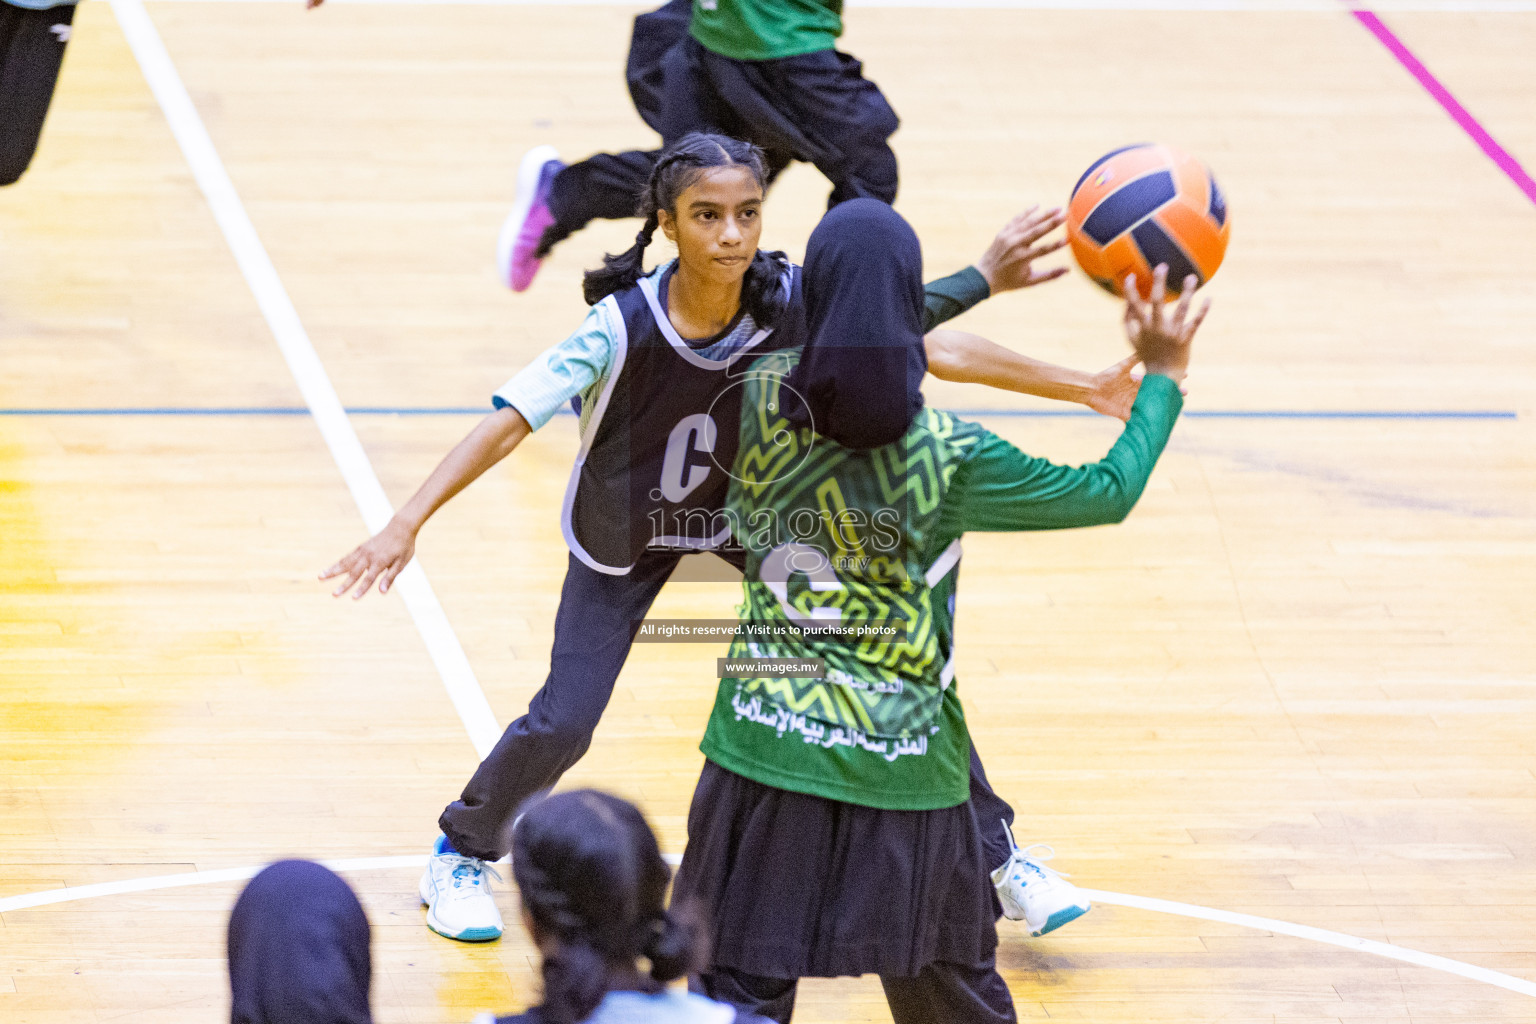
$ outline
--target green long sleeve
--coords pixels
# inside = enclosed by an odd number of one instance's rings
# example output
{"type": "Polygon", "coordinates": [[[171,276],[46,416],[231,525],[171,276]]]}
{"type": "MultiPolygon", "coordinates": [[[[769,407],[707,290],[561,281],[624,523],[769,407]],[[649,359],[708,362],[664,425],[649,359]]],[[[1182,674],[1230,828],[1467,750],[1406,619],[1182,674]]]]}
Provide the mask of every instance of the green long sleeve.
{"type": "Polygon", "coordinates": [[[990,288],[984,276],[973,266],[969,266],[956,273],[925,284],[924,292],[924,328],[925,333],[969,310],[990,296],[990,288]]]}
{"type": "Polygon", "coordinates": [[[1166,376],[1148,375],[1143,381],[1131,415],[1120,437],[1101,461],[1079,467],[1062,466],[1024,453],[991,433],[978,444],[974,454],[957,472],[945,500],[945,511],[938,534],[953,537],[968,531],[1022,531],[1092,526],[1123,521],[1139,499],[1183,406],[1178,384],[1166,376]]]}

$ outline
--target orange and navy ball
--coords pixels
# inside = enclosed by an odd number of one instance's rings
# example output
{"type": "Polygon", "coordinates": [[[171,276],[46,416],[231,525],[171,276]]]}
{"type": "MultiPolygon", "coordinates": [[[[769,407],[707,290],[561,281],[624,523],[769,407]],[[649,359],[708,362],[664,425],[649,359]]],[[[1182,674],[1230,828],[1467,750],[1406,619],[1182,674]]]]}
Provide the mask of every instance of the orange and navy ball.
{"type": "Polygon", "coordinates": [[[1154,266],[1168,264],[1167,289],[1170,297],[1178,294],[1187,275],[1193,274],[1201,286],[1211,279],[1221,264],[1230,234],[1231,218],[1224,195],[1210,171],[1199,160],[1165,145],[1142,144],[1111,151],[1091,165],[1074,186],[1067,210],[1067,231],[1074,257],[1086,274],[1107,291],[1121,296],[1126,276],[1135,274],[1142,297],[1148,296],[1154,266]]]}

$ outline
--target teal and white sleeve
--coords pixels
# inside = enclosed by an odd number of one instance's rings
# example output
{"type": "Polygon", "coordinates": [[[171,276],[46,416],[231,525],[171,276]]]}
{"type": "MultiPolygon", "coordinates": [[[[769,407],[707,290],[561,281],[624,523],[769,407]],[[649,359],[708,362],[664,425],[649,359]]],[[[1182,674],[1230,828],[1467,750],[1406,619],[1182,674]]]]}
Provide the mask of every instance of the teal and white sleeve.
{"type": "Polygon", "coordinates": [[[513,407],[535,431],[541,427],[576,395],[582,395],[584,407],[589,408],[613,366],[617,345],[617,333],[610,322],[611,314],[604,303],[591,309],[580,327],[565,340],[546,350],[493,394],[492,401],[495,408],[513,407]]]}

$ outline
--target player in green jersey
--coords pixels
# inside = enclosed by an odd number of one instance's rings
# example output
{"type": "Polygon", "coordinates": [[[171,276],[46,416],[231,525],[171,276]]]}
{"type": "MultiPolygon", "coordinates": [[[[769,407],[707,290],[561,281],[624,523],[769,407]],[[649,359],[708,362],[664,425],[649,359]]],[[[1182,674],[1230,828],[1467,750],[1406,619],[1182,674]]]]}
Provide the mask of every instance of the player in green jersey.
{"type": "Polygon", "coordinates": [[[789,1021],[798,977],[880,974],[896,1024],[1014,1021],[1011,996],[995,968],[995,910],[983,882],[989,869],[968,787],[969,736],[954,674],[953,616],[961,537],[967,531],[1052,529],[1119,522],[1135,505],[1178,416],[1191,339],[1205,313],[1190,314],[1189,294],[1171,311],[1163,310],[1164,267],[1147,303],[1130,291],[1124,323],[1147,373],[1124,432],[1102,461],[1075,469],[1028,456],[982,427],[922,406],[921,258],[916,236],[893,210],[875,201],[855,200],[831,210],[812,236],[803,272],[810,333],[804,352],[782,351],[759,359],[745,377],[740,442],[726,511],[746,556],[741,634],[733,644],[702,747],[707,759],[690,813],[689,840],[673,898],[701,906],[716,933],[711,965],[698,980],[706,994],[780,1021],[789,1021]],[[796,661],[821,662],[820,671],[793,667],[796,661]]]}
{"type": "MultiPolygon", "coordinates": [[[[889,142],[900,121],[878,85],[864,76],[861,61],[834,48],[843,31],[842,0],[675,0],[636,20],[626,76],[636,108],[668,147],[692,132],[720,133],[751,142],[766,151],[770,182],[794,160],[812,163],[832,182],[828,206],[859,196],[894,202],[898,186],[898,162],[889,142]]],[[[552,247],[596,218],[626,218],[636,215],[635,199],[660,156],[659,150],[599,153],[567,166],[547,144],[526,152],[518,168],[515,206],[504,223],[497,245],[498,275],[514,292],[527,290],[552,247]]]]}

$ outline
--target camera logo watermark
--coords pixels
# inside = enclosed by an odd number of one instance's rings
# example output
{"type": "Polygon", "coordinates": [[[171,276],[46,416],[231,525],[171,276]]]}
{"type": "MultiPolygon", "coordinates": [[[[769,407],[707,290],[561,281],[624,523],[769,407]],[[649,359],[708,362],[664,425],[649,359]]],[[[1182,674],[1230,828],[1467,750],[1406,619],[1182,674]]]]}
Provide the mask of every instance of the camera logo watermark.
{"type": "Polygon", "coordinates": [[[717,395],[708,413],[713,422],[716,408],[733,409],[738,402],[744,405],[746,389],[751,383],[772,391],[765,405],[766,413],[781,420],[761,449],[747,457],[752,469],[766,471],[766,475],[755,475],[750,479],[736,475],[735,467],[714,463],[730,478],[744,483],[769,484],[792,474],[803,466],[813,450],[817,436],[812,408],[804,396],[790,385],[785,375],[770,370],[754,369],[730,384],[717,395]],[[788,425],[795,416],[803,419],[804,427],[798,429],[788,425]]]}

